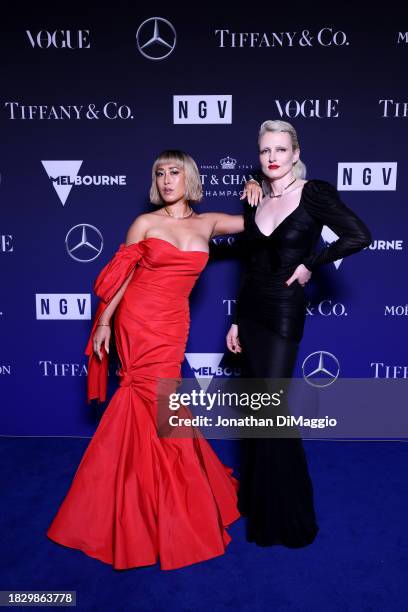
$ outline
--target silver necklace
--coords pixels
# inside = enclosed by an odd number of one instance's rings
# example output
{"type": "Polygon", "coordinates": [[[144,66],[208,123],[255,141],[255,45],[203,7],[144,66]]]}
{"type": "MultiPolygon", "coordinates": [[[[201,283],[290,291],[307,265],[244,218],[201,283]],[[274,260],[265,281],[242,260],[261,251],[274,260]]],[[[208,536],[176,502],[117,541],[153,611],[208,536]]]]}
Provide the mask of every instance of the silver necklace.
{"type": "MultiPolygon", "coordinates": [[[[284,191],[290,187],[297,179],[298,178],[294,178],[294,180],[289,183],[286,187],[284,187],[283,191],[284,191]]],[[[273,198],[277,198],[282,197],[283,193],[275,195],[271,195],[268,197],[273,198]]],[[[272,186],[271,189],[272,191],[272,186]]]]}
{"type": "Polygon", "coordinates": [[[173,218],[178,219],[185,219],[190,217],[193,213],[194,212],[191,206],[189,206],[190,212],[186,215],[180,217],[173,214],[169,212],[166,206],[164,206],[166,213],[173,218]]]}

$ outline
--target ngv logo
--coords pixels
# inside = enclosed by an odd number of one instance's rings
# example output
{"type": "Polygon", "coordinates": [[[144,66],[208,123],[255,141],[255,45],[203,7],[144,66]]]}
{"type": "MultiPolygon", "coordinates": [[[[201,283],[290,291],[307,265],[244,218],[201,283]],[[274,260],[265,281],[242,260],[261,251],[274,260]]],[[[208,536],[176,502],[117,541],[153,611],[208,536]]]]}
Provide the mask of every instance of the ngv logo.
{"type": "Polygon", "coordinates": [[[87,320],[91,319],[91,299],[90,294],[36,294],[36,318],[40,320],[87,320]]]}
{"type": "Polygon", "coordinates": [[[232,124],[232,95],[175,95],[173,98],[173,120],[174,124],[232,124]]]}
{"type": "Polygon", "coordinates": [[[396,191],[397,167],[397,162],[361,162],[355,163],[343,162],[338,164],[338,172],[337,185],[338,189],[346,191],[360,190],[367,191],[396,191]]]}
{"type": "Polygon", "coordinates": [[[90,32],[89,30],[79,30],[75,31],[67,30],[57,30],[53,31],[41,30],[37,32],[26,30],[27,36],[32,48],[48,49],[52,47],[60,49],[64,48],[73,50],[75,49],[90,48],[89,36],[90,32]]]}

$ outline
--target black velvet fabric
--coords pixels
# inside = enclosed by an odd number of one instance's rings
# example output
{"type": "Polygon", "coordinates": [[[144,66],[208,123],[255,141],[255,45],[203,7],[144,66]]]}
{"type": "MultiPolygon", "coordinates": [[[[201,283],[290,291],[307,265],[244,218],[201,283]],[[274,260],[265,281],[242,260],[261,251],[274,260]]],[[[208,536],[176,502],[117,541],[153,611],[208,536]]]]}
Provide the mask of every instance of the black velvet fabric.
{"type": "MultiPolygon", "coordinates": [[[[372,242],[369,230],[356,214],[343,203],[335,187],[325,181],[314,179],[304,185],[299,205],[269,236],[264,235],[255,224],[256,209],[245,203],[245,231],[243,237],[244,267],[234,320],[238,325],[238,332],[243,351],[243,376],[249,378],[290,379],[293,374],[299,343],[303,335],[306,312],[306,300],[303,287],[296,281],[288,287],[286,283],[300,262],[312,271],[319,265],[331,262],[357,252],[372,242]],[[338,240],[318,252],[314,251],[324,224],[339,236],[338,240]]],[[[312,543],[318,531],[313,500],[313,490],[301,437],[294,437],[246,439],[242,441],[242,454],[239,505],[240,513],[247,517],[247,539],[263,546],[282,544],[289,547],[300,547],[312,543]]],[[[289,406],[282,409],[289,413],[289,406]]]]}

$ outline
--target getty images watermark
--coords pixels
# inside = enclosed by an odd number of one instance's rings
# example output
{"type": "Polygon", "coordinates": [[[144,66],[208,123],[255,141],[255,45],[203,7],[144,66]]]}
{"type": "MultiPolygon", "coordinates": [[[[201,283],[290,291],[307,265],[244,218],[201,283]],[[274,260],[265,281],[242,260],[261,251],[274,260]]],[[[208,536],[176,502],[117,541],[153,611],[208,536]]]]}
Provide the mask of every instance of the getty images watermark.
{"type": "MultiPolygon", "coordinates": [[[[259,411],[263,408],[279,407],[282,403],[283,389],[276,393],[258,392],[225,392],[218,390],[213,393],[194,389],[190,392],[176,393],[170,393],[168,404],[169,410],[184,413],[186,408],[200,408],[206,411],[211,411],[215,408],[239,409],[248,408],[253,411],[259,411]]],[[[297,417],[286,414],[278,414],[274,416],[260,417],[251,414],[241,417],[224,416],[220,413],[215,417],[199,414],[195,416],[183,416],[173,414],[169,416],[169,426],[174,427],[188,427],[192,426],[205,427],[291,427],[298,426],[314,428],[334,427],[338,424],[335,418],[306,418],[301,415],[297,417]]]]}
{"type": "Polygon", "coordinates": [[[335,384],[311,385],[303,378],[281,379],[231,379],[214,377],[209,385],[206,378],[176,380],[162,379],[158,387],[158,401],[157,424],[159,437],[174,437],[191,438],[202,436],[212,439],[223,438],[293,437],[335,439],[399,439],[408,437],[408,412],[406,405],[408,379],[340,379],[334,372],[335,384]]]}

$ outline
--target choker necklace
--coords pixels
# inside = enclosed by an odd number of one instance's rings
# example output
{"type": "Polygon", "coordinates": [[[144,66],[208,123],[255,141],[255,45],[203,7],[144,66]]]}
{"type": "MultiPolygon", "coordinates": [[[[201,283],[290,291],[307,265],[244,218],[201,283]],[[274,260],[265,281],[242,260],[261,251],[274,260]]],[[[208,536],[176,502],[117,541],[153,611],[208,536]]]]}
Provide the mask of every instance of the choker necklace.
{"type": "MultiPolygon", "coordinates": [[[[294,180],[289,183],[286,187],[285,186],[283,191],[284,191],[290,187],[297,179],[298,178],[294,178],[294,180]]],[[[268,197],[273,198],[277,198],[282,197],[283,193],[276,195],[271,195],[268,197]]],[[[272,186],[271,189],[272,191],[272,186]]]]}
{"type": "Polygon", "coordinates": [[[186,215],[179,217],[169,212],[166,206],[164,206],[166,213],[170,216],[176,219],[185,219],[191,216],[193,213],[194,212],[191,206],[189,206],[190,212],[186,215]]]}

